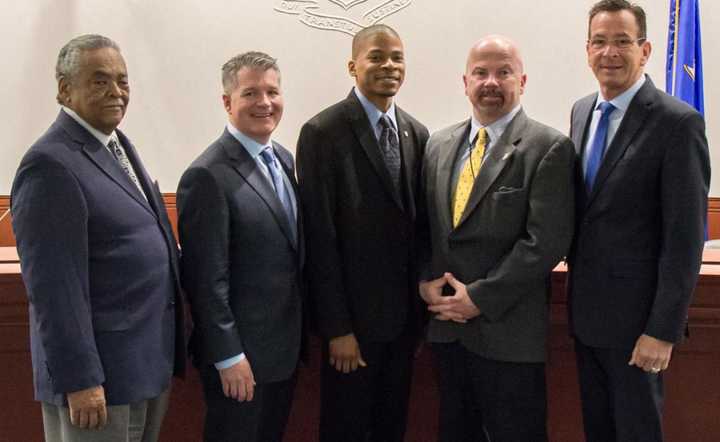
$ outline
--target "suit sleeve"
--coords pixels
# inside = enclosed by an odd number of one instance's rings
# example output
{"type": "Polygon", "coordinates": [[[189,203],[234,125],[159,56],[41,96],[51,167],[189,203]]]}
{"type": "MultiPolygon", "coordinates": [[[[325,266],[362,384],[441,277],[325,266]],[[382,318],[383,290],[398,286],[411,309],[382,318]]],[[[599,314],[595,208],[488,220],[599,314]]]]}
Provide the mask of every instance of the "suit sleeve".
{"type": "Polygon", "coordinates": [[[645,331],[646,334],[668,342],[679,342],[683,336],[692,294],[696,284],[702,257],[710,175],[710,164],[704,122],[700,115],[693,112],[678,120],[664,157],[661,174],[662,242],[659,262],[657,290],[645,331]]]}
{"type": "Polygon", "coordinates": [[[301,198],[303,203],[305,234],[308,260],[306,265],[310,291],[311,302],[315,305],[317,326],[321,335],[327,339],[343,336],[353,332],[350,313],[342,275],[342,262],[335,223],[336,201],[336,187],[329,153],[323,154],[322,137],[314,126],[306,123],[301,130],[297,146],[297,166],[301,198]]]}
{"type": "Polygon", "coordinates": [[[526,224],[526,234],[519,238],[512,248],[496,266],[484,278],[468,284],[468,293],[485,318],[491,321],[498,320],[541,280],[547,278],[553,268],[567,252],[572,238],[574,218],[574,149],[571,141],[565,137],[555,142],[538,165],[530,186],[528,201],[529,207],[526,224]]]}
{"type": "Polygon", "coordinates": [[[75,176],[61,164],[45,156],[36,156],[20,166],[12,191],[12,205],[13,225],[30,307],[34,313],[34,323],[47,364],[47,370],[57,394],[68,393],[100,385],[105,381],[103,368],[94,337],[89,287],[88,262],[88,210],[83,192],[75,176]]]}
{"type": "Polygon", "coordinates": [[[178,228],[182,253],[182,279],[190,304],[197,336],[199,340],[193,341],[194,350],[200,352],[204,362],[210,364],[230,358],[244,352],[241,336],[229,302],[229,267],[230,221],[228,204],[223,190],[211,172],[207,168],[189,168],[181,178],[177,194],[178,214],[178,228]]]}

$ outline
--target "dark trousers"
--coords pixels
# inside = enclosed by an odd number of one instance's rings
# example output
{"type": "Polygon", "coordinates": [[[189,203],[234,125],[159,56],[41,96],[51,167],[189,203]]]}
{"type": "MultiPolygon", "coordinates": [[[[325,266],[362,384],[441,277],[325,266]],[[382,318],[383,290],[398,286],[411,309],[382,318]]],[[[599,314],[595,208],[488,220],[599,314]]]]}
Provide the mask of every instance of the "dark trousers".
{"type": "Polygon", "coordinates": [[[586,346],[576,339],[575,346],[582,404],[584,427],[587,442],[659,442],[663,441],[662,426],[663,384],[661,374],[648,373],[637,367],[628,365],[633,350],[596,348],[586,346]]]}
{"type": "Polygon", "coordinates": [[[296,379],[294,374],[290,379],[278,382],[258,384],[255,387],[253,400],[241,402],[227,397],[223,394],[219,373],[212,365],[201,369],[201,374],[206,404],[206,413],[204,431],[204,441],[209,442],[282,442],[290,411],[296,379]]]}
{"type": "Polygon", "coordinates": [[[360,343],[360,351],[368,366],[346,374],[338,371],[328,363],[328,348],[326,343],[323,348],[321,370],[321,399],[320,442],[403,442],[406,429],[414,347],[414,340],[408,336],[403,336],[393,341],[382,343],[360,343]]]}
{"type": "Polygon", "coordinates": [[[439,376],[440,409],[439,442],[547,442],[547,420],[545,363],[521,363],[497,361],[484,358],[469,351],[459,343],[432,344],[437,363],[439,376]]]}

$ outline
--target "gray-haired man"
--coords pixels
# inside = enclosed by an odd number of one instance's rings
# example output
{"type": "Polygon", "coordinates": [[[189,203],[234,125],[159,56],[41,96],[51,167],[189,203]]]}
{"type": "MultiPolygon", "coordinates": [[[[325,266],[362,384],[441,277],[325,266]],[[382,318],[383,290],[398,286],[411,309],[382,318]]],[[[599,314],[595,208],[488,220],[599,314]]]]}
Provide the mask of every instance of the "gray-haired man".
{"type": "Polygon", "coordinates": [[[176,245],[159,190],[144,168],[133,145],[117,128],[124,116],[129,99],[127,67],[116,43],[100,35],[84,35],[67,42],[58,55],[56,74],[58,82],[57,102],[63,107],[54,123],[31,147],[20,164],[12,189],[13,224],[30,305],[30,333],[36,399],[42,402],[46,441],[156,441],[166,407],[172,372],[183,372],[185,357],[176,245]]]}
{"type": "Polygon", "coordinates": [[[260,52],[248,52],[232,58],[222,67],[223,102],[229,120],[223,133],[191,165],[181,179],[178,190],[179,230],[183,253],[183,282],[190,300],[195,326],[190,349],[201,372],[207,408],[204,437],[208,441],[226,441],[235,440],[264,442],[281,441],[289,413],[301,340],[301,283],[303,247],[292,155],[270,138],[282,116],[283,106],[279,69],[274,59],[260,52]]]}

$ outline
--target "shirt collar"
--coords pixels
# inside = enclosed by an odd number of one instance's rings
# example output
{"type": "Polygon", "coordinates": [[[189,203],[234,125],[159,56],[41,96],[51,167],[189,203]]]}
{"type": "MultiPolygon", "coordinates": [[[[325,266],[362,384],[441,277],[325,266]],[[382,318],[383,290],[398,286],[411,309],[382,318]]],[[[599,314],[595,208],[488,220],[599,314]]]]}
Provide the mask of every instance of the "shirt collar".
{"type": "MultiPolygon", "coordinates": [[[[626,91],[609,101],[614,107],[624,113],[626,112],[633,98],[646,81],[645,75],[641,75],[641,77],[629,88],[626,91]]],[[[595,109],[596,111],[599,105],[609,100],[603,99],[602,93],[599,92],[595,109]]]]}
{"type": "Polygon", "coordinates": [[[79,116],[78,114],[68,107],[64,106],[61,106],[62,110],[84,128],[92,135],[97,139],[98,139],[103,146],[107,146],[110,140],[113,139],[117,140],[117,136],[115,130],[109,135],[106,134],[96,129],[79,116]]]}
{"type": "Polygon", "coordinates": [[[354,87],[354,92],[361,103],[370,122],[372,128],[376,128],[380,119],[383,115],[387,115],[390,119],[396,131],[398,127],[396,120],[395,105],[393,101],[387,111],[384,113],[378,109],[375,105],[367,99],[357,87],[354,87]]]}
{"type": "Polygon", "coordinates": [[[480,128],[485,128],[490,139],[490,143],[493,144],[500,138],[509,124],[522,107],[519,104],[508,113],[492,123],[486,126],[484,126],[473,116],[471,120],[471,126],[469,136],[469,141],[471,145],[473,144],[480,128]]]}
{"type": "Polygon", "coordinates": [[[270,141],[266,144],[262,144],[244,134],[236,128],[229,122],[228,122],[226,127],[229,133],[234,136],[251,156],[255,161],[261,152],[272,145],[272,141],[270,141]]]}

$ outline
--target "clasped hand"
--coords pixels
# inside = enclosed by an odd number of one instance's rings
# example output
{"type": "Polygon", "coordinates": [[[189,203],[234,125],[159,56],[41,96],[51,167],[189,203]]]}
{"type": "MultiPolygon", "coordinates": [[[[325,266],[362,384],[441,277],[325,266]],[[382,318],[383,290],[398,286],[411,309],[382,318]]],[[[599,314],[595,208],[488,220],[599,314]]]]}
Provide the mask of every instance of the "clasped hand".
{"type": "Polygon", "coordinates": [[[470,298],[465,284],[456,279],[452,273],[446,272],[442,277],[429,281],[421,281],[419,285],[419,291],[422,298],[428,305],[428,310],[435,314],[435,318],[442,321],[447,321],[449,320],[460,323],[464,323],[480,314],[480,311],[470,298]],[[443,287],[448,283],[456,292],[450,296],[442,296],[443,287]]]}

